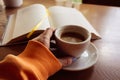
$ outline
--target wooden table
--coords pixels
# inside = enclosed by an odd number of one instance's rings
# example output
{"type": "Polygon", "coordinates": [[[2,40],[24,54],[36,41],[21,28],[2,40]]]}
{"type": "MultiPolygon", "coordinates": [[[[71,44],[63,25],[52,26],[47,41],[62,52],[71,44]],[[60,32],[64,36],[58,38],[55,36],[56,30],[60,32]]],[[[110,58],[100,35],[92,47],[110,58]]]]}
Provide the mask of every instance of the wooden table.
{"type": "MultiPolygon", "coordinates": [[[[62,70],[58,72],[54,75],[49,78],[49,80],[120,80],[120,44],[120,7],[101,6],[95,5],[82,4],[80,7],[80,10],[85,16],[93,26],[100,34],[102,37],[102,39],[98,40],[97,40],[93,42],[99,50],[99,58],[96,64],[92,67],[86,70],[80,71],[72,71],[74,72],[68,71],[64,71],[62,70]]],[[[3,57],[10,53],[14,53],[14,55],[16,55],[23,51],[26,45],[27,44],[20,44],[22,45],[17,45],[6,47],[0,47],[0,59],[3,59],[3,57]]],[[[41,3],[47,6],[48,7],[54,5],[55,5],[54,1],[50,0],[24,0],[24,3],[22,7],[24,7],[34,3],[41,3]]],[[[9,15],[16,12],[17,9],[20,9],[18,8],[15,8],[11,9],[7,9],[7,15],[9,15]]]]}

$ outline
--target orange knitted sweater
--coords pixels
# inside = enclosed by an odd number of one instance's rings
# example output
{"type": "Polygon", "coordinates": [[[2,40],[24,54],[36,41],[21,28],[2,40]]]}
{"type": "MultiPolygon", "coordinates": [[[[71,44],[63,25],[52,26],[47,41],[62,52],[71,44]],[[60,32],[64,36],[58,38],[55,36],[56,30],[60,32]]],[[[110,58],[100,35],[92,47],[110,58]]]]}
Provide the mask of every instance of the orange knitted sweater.
{"type": "Polygon", "coordinates": [[[47,48],[41,43],[37,41],[31,41],[33,40],[29,41],[27,46],[23,52],[19,55],[17,56],[13,56],[15,55],[10,54],[5,57],[5,59],[0,62],[0,80],[47,80],[48,77],[52,75],[56,72],[61,69],[62,65],[54,55],[50,52],[48,48],[47,48]]]}

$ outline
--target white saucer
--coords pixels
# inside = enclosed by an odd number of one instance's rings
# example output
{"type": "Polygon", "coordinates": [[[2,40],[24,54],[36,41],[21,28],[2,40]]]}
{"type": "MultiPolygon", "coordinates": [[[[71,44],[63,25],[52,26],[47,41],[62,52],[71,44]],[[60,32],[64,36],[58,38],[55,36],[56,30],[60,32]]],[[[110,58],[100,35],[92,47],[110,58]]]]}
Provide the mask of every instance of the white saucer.
{"type": "Polygon", "coordinates": [[[92,66],[97,62],[98,56],[98,51],[94,44],[91,43],[87,50],[82,54],[80,58],[69,66],[63,68],[63,70],[73,71],[77,71],[86,69],[92,66]]]}

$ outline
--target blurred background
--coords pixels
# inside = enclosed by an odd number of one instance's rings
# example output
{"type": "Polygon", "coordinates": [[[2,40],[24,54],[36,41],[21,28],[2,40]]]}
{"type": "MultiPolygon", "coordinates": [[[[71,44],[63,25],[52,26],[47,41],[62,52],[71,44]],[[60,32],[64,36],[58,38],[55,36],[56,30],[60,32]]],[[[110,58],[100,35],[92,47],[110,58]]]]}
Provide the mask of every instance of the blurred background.
{"type": "Polygon", "coordinates": [[[120,0],[83,0],[83,3],[94,4],[103,5],[112,6],[116,6],[120,7],[120,0]]]}

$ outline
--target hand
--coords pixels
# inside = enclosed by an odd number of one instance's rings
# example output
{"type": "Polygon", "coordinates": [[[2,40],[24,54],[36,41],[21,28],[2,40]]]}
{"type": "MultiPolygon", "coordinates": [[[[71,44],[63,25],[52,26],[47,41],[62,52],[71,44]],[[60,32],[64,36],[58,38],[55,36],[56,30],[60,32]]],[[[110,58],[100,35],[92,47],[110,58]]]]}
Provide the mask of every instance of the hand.
{"type": "MultiPolygon", "coordinates": [[[[32,40],[35,40],[40,41],[42,43],[48,48],[50,48],[50,39],[52,36],[54,31],[55,30],[51,28],[47,28],[44,32],[37,37],[32,40]]],[[[71,57],[66,57],[58,59],[62,64],[64,66],[68,66],[69,65],[73,62],[73,58],[71,57]]]]}
{"type": "Polygon", "coordinates": [[[42,43],[48,48],[50,48],[50,39],[52,36],[54,31],[55,30],[51,28],[47,28],[44,32],[35,38],[32,40],[34,40],[38,41],[42,43]]]}

